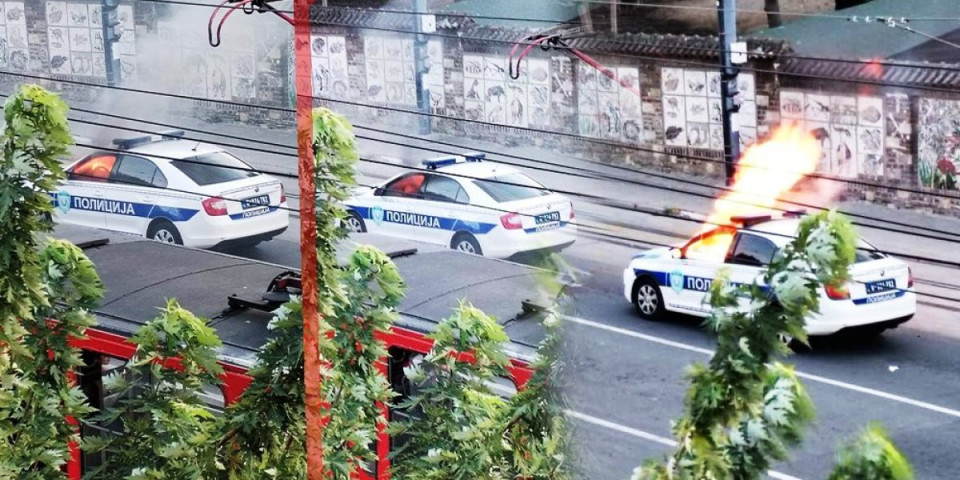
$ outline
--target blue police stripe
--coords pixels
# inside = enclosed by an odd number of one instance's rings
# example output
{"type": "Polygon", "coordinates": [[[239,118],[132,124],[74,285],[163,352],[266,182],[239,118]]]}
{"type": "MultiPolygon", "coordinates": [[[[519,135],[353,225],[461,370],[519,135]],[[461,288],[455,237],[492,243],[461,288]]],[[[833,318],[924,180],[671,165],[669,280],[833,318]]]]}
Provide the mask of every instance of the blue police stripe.
{"type": "Polygon", "coordinates": [[[534,233],[538,233],[555,229],[560,228],[565,226],[570,222],[562,221],[557,224],[548,224],[542,225],[535,227],[524,229],[524,232],[529,234],[534,233]]]}
{"type": "Polygon", "coordinates": [[[271,206],[266,210],[252,210],[235,214],[231,214],[230,217],[233,220],[239,220],[249,218],[253,218],[271,213],[276,211],[278,207],[271,206]]]}
{"type": "Polygon", "coordinates": [[[348,209],[356,213],[365,220],[369,220],[379,223],[384,222],[411,225],[450,231],[464,231],[480,235],[489,233],[497,225],[490,223],[465,221],[459,219],[420,214],[409,214],[409,216],[416,216],[422,220],[422,225],[418,225],[413,223],[391,220],[391,212],[395,216],[408,214],[385,209],[381,210],[382,215],[379,220],[374,219],[373,212],[374,208],[358,206],[347,205],[348,209]]]}
{"type": "MultiPolygon", "coordinates": [[[[683,275],[681,280],[682,284],[681,290],[688,290],[700,292],[708,292],[714,279],[703,277],[696,277],[687,275],[683,275]]],[[[644,275],[652,278],[661,286],[672,287],[670,280],[670,273],[640,269],[634,269],[635,276],[639,276],[644,275]]],[[[745,286],[749,287],[751,284],[739,282],[728,282],[733,287],[745,286]]],[[[764,292],[770,292],[769,286],[763,285],[759,285],[760,290],[764,292]]]]}
{"type": "Polygon", "coordinates": [[[905,290],[897,290],[899,291],[886,293],[879,295],[852,300],[855,305],[860,305],[878,303],[891,300],[904,296],[906,292],[905,290]]]}
{"type": "Polygon", "coordinates": [[[58,204],[58,195],[63,196],[68,203],[67,207],[56,205],[65,213],[74,210],[90,211],[121,215],[132,216],[150,219],[165,218],[175,222],[188,221],[200,211],[196,209],[192,209],[160,205],[154,205],[100,198],[93,198],[68,195],[61,195],[66,192],[49,193],[54,202],[58,204]]]}

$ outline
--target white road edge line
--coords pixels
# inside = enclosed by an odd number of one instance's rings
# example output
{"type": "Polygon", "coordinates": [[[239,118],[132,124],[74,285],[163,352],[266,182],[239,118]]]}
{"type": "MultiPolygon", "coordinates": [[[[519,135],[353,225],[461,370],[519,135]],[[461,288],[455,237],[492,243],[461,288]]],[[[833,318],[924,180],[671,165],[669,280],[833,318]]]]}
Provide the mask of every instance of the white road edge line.
{"type": "MultiPolygon", "coordinates": [[[[804,379],[896,402],[958,418],[960,418],[960,411],[926,402],[878,390],[820,376],[796,371],[797,376],[804,379]]],[[[616,327],[577,317],[565,316],[565,318],[574,323],[615,333],[671,347],[707,355],[713,355],[715,351],[712,350],[637,332],[622,328],[616,327]]]]}
{"type": "MultiPolygon", "coordinates": [[[[670,447],[676,447],[677,443],[675,440],[663,437],[626,426],[569,409],[564,411],[568,417],[598,426],[639,438],[670,447]]],[[[769,477],[780,480],[802,480],[796,477],[776,471],[771,470],[767,472],[769,477]]]]}

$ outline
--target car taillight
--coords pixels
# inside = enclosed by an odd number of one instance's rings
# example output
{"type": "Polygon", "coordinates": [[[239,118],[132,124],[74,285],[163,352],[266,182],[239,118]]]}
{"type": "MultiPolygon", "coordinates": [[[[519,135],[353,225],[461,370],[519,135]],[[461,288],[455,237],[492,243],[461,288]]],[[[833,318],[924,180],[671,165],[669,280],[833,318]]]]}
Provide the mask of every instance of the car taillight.
{"type": "Polygon", "coordinates": [[[907,287],[909,288],[913,288],[914,286],[915,281],[914,277],[912,273],[912,269],[908,266],[908,278],[907,287]]]}
{"type": "Polygon", "coordinates": [[[575,218],[575,210],[572,202],[570,202],[570,213],[569,217],[571,221],[572,220],[575,218]]]}
{"type": "Polygon", "coordinates": [[[281,185],[280,200],[280,204],[282,204],[286,202],[286,198],[284,189],[283,185],[281,185]]]}
{"type": "Polygon", "coordinates": [[[522,222],[520,216],[516,213],[510,213],[500,216],[501,223],[505,229],[509,230],[513,230],[522,228],[522,222]]]}
{"type": "Polygon", "coordinates": [[[850,298],[850,293],[848,289],[844,286],[838,286],[834,287],[829,285],[825,285],[825,290],[827,295],[830,299],[837,300],[844,300],[850,298]]]}
{"type": "Polygon", "coordinates": [[[202,204],[206,213],[211,216],[220,216],[227,215],[227,208],[225,199],[211,197],[202,201],[202,204]]]}

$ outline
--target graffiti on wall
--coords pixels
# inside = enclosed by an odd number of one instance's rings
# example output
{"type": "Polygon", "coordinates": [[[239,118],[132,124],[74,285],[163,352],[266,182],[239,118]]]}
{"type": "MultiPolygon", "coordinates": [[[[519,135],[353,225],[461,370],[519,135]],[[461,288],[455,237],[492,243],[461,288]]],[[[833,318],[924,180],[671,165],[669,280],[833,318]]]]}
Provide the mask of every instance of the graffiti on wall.
{"type": "Polygon", "coordinates": [[[26,70],[29,57],[24,2],[0,2],[0,64],[4,68],[12,68],[18,70],[26,70]]]}
{"type": "Polygon", "coordinates": [[[551,63],[549,59],[535,58],[527,58],[520,62],[518,79],[510,78],[508,59],[502,56],[464,54],[463,62],[464,115],[466,119],[510,126],[544,128],[549,126],[551,97],[551,63]]]}
{"type": "Polygon", "coordinates": [[[960,101],[923,98],[919,101],[918,134],[918,160],[917,169],[920,185],[927,187],[948,190],[960,190],[960,140],[960,101]]]}
{"type": "MultiPolygon", "coordinates": [[[[662,103],[665,143],[670,146],[686,146],[694,148],[720,150],[724,148],[721,100],[721,78],[719,72],[673,68],[662,68],[661,73],[662,103]]],[[[739,111],[736,115],[740,128],[741,148],[745,148],[757,141],[757,121],[755,77],[751,74],[739,74],[738,87],[744,100],[739,111]]]]}
{"type": "Polygon", "coordinates": [[[830,95],[820,92],[809,92],[785,90],[780,93],[780,106],[782,122],[799,125],[805,128],[820,142],[822,151],[818,172],[850,178],[860,175],[878,177],[884,175],[884,162],[883,101],[882,97],[830,95]]]}
{"type": "Polygon", "coordinates": [[[619,81],[619,83],[587,64],[578,62],[578,121],[580,133],[586,136],[606,138],[628,142],[639,142],[642,130],[642,122],[640,99],[639,68],[620,66],[611,69],[619,81]]]}
{"type": "MultiPolygon", "coordinates": [[[[396,36],[369,35],[364,37],[364,58],[366,74],[366,98],[375,102],[403,106],[412,108],[417,106],[417,98],[415,68],[415,44],[413,39],[396,36]]],[[[445,104],[442,40],[435,39],[427,42],[424,66],[427,70],[423,76],[423,84],[429,95],[428,100],[432,111],[443,108],[445,104]]]]}
{"type": "MultiPolygon", "coordinates": [[[[106,61],[104,53],[104,45],[101,4],[88,2],[46,1],[45,8],[47,27],[47,42],[51,73],[66,75],[101,78],[106,77],[106,61]]],[[[133,11],[133,5],[120,5],[117,10],[122,32],[120,40],[115,47],[120,63],[121,79],[132,80],[136,78],[136,44],[133,11]]],[[[11,2],[7,2],[7,10],[9,15],[11,2]]]]}

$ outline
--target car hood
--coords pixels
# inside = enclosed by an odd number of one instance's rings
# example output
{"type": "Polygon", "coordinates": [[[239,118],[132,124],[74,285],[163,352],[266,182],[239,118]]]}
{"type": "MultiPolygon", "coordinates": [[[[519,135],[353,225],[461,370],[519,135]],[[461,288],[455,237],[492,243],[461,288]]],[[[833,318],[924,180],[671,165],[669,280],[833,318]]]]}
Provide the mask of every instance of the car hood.
{"type": "Polygon", "coordinates": [[[640,253],[634,256],[633,259],[652,258],[659,258],[668,257],[672,248],[668,247],[660,247],[652,249],[640,253]]]}

